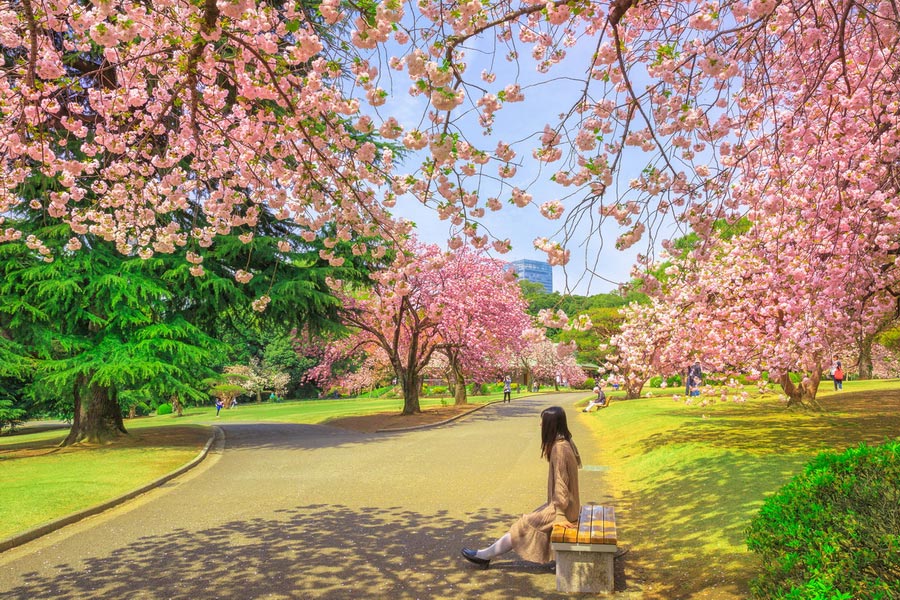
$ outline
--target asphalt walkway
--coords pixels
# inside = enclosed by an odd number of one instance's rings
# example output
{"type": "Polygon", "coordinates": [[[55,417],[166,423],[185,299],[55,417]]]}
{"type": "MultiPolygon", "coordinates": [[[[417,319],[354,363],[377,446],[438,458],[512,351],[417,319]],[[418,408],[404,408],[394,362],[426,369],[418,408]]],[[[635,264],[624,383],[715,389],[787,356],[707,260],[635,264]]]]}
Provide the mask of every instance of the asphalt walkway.
{"type": "Polygon", "coordinates": [[[418,598],[557,598],[552,570],[507,556],[481,571],[458,558],[461,546],[480,546],[505,532],[514,519],[545,501],[547,462],[540,459],[540,410],[556,403],[566,408],[574,438],[588,467],[581,472],[582,501],[609,501],[603,489],[602,457],[572,404],[585,394],[545,394],[487,407],[458,421],[437,428],[399,433],[362,434],[324,426],[281,424],[230,424],[223,426],[225,441],[199,467],[121,506],[0,554],[0,597],[9,600],[157,599],[418,598]]]}

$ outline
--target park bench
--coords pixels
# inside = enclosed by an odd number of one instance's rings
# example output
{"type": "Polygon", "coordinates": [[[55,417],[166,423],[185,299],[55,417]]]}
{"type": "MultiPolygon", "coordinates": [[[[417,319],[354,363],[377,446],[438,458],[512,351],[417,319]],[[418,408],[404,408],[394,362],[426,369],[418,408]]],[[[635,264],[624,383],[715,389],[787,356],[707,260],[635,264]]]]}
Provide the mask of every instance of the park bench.
{"type": "Polygon", "coordinates": [[[551,536],[551,546],[556,553],[556,572],[557,590],[563,592],[593,593],[614,591],[614,557],[617,551],[617,537],[614,508],[590,503],[581,507],[577,527],[566,527],[560,524],[554,525],[551,536]]]}

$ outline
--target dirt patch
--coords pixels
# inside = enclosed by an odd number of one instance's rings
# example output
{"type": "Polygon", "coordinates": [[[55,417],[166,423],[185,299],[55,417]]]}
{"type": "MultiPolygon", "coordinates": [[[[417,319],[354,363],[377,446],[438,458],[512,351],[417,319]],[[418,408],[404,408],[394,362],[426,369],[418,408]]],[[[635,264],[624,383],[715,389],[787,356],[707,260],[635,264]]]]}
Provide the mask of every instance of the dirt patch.
{"type": "Polygon", "coordinates": [[[454,405],[430,407],[425,409],[420,413],[408,415],[393,412],[341,418],[328,421],[328,425],[361,432],[368,433],[384,430],[403,429],[413,427],[432,425],[461,416],[483,406],[483,404],[470,404],[458,406],[454,405]]]}

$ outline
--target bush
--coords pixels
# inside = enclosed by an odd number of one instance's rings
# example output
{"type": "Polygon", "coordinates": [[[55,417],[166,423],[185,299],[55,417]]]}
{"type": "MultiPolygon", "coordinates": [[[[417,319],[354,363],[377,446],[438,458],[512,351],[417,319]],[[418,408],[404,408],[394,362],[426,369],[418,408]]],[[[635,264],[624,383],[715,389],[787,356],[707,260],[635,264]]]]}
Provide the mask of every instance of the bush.
{"type": "Polygon", "coordinates": [[[752,582],[753,593],[760,598],[801,600],[810,599],[885,600],[900,597],[900,439],[880,446],[869,447],[864,444],[840,454],[826,453],[813,460],[802,473],[766,501],[748,531],[748,548],[760,555],[764,572],[752,582]]]}
{"type": "Polygon", "coordinates": [[[597,385],[595,379],[591,377],[587,377],[581,385],[575,389],[582,389],[591,390],[597,385]]]}
{"type": "Polygon", "coordinates": [[[666,381],[669,387],[680,387],[684,385],[683,380],[681,375],[672,375],[667,378],[666,381]]]}
{"type": "Polygon", "coordinates": [[[652,388],[658,388],[660,387],[663,380],[664,379],[660,376],[655,376],[650,378],[648,382],[648,386],[652,388]]]}
{"type": "Polygon", "coordinates": [[[168,403],[164,403],[159,405],[156,410],[157,415],[173,414],[173,409],[172,405],[168,403]]]}

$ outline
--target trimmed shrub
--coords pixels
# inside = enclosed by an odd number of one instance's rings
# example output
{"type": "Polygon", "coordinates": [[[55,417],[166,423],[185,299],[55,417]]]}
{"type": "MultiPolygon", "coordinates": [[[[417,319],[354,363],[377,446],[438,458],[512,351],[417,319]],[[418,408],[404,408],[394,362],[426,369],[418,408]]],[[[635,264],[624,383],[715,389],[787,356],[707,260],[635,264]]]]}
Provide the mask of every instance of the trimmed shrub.
{"type": "Polygon", "coordinates": [[[664,378],[660,376],[654,376],[649,379],[647,385],[653,388],[659,388],[664,378]]]}
{"type": "Polygon", "coordinates": [[[581,385],[575,389],[582,389],[591,390],[597,385],[595,379],[591,377],[587,377],[581,385]]]}
{"type": "Polygon", "coordinates": [[[763,571],[750,585],[757,598],[801,600],[884,600],[900,598],[900,439],[878,446],[860,445],[841,454],[829,453],[821,454],[807,465],[803,474],[797,476],[764,504],[748,531],[748,548],[760,555],[763,571]]]}
{"type": "Polygon", "coordinates": [[[679,387],[683,386],[683,380],[681,375],[671,375],[666,380],[668,387],[679,387]]]}
{"type": "Polygon", "coordinates": [[[159,405],[156,410],[157,415],[173,414],[173,409],[172,405],[168,403],[164,403],[159,405]]]}

